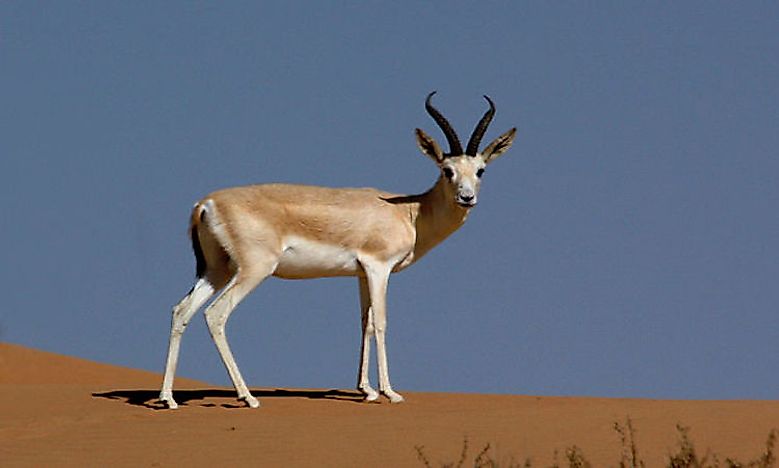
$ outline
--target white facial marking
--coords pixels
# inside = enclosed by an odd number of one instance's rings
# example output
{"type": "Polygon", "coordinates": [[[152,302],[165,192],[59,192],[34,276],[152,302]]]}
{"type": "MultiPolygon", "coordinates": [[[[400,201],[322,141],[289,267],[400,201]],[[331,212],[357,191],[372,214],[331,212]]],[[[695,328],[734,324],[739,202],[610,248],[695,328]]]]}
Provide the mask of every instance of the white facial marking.
{"type": "Polygon", "coordinates": [[[468,208],[475,206],[478,200],[478,194],[481,182],[480,175],[485,168],[485,164],[481,155],[475,157],[467,156],[459,156],[447,158],[441,165],[441,170],[453,191],[454,201],[461,206],[468,208]]]}

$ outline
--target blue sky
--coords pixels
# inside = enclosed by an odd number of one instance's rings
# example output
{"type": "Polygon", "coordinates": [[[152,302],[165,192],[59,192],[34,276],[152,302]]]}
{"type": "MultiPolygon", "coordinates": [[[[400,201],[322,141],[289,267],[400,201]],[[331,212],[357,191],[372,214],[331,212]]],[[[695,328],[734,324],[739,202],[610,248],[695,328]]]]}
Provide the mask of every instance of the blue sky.
{"type": "MultiPolygon", "coordinates": [[[[117,364],[162,372],[172,307],[192,285],[195,266],[185,231],[191,205],[207,192],[227,186],[279,181],[334,186],[373,186],[401,193],[421,193],[433,183],[437,171],[414,145],[413,129],[419,126],[443,143],[443,136],[423,110],[424,96],[437,89],[436,103],[465,139],[485,109],[482,93],[493,97],[498,110],[485,142],[515,125],[520,129],[514,147],[487,171],[479,205],[464,227],[415,266],[390,279],[388,348],[393,386],[399,390],[671,398],[777,398],[779,394],[779,184],[779,7],[772,2],[347,2],[326,6],[309,2],[4,2],[0,7],[0,194],[5,202],[2,229],[0,340],[117,364]]],[[[250,387],[350,388],[355,384],[359,346],[359,319],[356,279],[268,280],[235,311],[227,328],[233,351],[250,387]]],[[[179,374],[226,386],[229,381],[200,316],[184,336],[179,374]]]]}

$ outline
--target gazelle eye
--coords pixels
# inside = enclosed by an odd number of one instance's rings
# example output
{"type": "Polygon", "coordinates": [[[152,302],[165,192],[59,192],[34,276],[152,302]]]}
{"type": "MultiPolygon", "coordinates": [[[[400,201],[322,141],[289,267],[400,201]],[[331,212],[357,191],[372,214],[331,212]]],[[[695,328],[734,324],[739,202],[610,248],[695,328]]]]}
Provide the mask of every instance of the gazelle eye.
{"type": "Polygon", "coordinates": [[[454,173],[452,169],[448,167],[444,167],[443,169],[443,173],[446,178],[450,180],[454,177],[454,173]]]}
{"type": "Polygon", "coordinates": [[[476,175],[477,177],[481,178],[484,173],[485,169],[483,168],[481,168],[477,170],[476,175]]]}

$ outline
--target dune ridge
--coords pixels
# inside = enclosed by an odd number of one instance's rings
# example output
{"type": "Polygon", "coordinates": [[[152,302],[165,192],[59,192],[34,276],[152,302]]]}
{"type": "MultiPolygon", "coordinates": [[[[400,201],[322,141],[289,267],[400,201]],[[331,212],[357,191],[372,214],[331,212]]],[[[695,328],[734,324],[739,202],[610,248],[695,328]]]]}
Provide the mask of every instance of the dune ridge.
{"type": "Polygon", "coordinates": [[[216,388],[193,380],[177,379],[176,396],[183,405],[178,411],[163,410],[155,400],[161,376],[155,373],[109,365],[0,342],[0,464],[4,466],[109,466],[239,465],[283,466],[423,466],[416,457],[415,446],[423,446],[432,464],[456,461],[467,437],[472,455],[489,442],[498,461],[531,459],[534,466],[550,466],[556,453],[576,444],[594,466],[618,466],[621,442],[613,427],[630,417],[636,430],[636,443],[647,466],[663,466],[678,440],[675,428],[678,423],[691,427],[690,435],[700,451],[710,448],[721,455],[746,460],[761,454],[769,430],[779,427],[779,401],[685,401],[405,392],[407,402],[400,405],[362,403],[356,391],[336,389],[254,389],[263,406],[253,411],[236,402],[232,389],[216,388]]]}

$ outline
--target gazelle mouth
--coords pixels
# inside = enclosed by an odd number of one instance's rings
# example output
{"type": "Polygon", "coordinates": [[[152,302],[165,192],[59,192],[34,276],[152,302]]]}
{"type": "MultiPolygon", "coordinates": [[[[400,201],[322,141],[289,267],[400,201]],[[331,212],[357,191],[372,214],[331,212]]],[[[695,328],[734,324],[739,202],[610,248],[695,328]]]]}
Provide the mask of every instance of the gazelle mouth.
{"type": "Polygon", "coordinates": [[[458,200],[456,201],[458,205],[464,208],[471,208],[475,206],[476,206],[477,203],[474,201],[465,202],[465,201],[458,200]]]}

